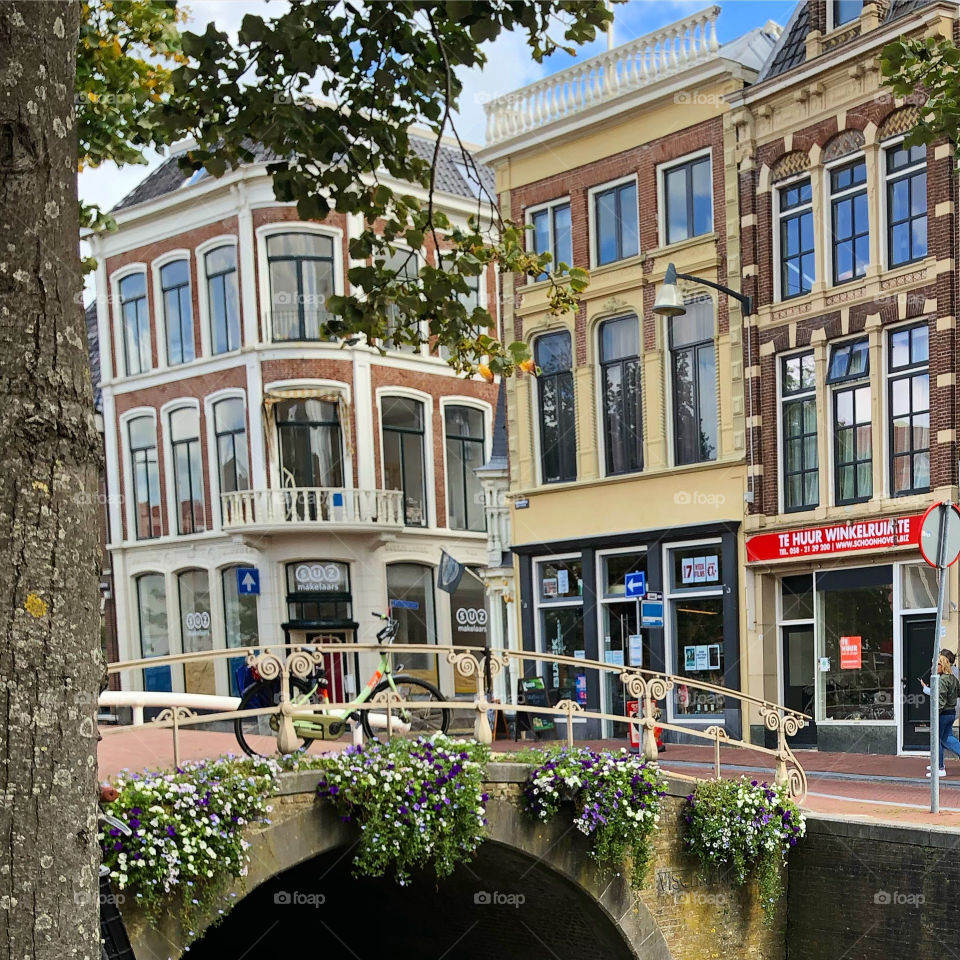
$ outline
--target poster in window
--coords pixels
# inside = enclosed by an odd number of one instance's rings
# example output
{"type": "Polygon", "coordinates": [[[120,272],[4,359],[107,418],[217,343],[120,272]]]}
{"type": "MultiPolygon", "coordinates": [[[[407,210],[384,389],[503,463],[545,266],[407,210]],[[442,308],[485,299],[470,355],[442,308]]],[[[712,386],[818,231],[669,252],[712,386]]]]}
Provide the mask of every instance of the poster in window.
{"type": "Polygon", "coordinates": [[[694,583],[703,583],[707,581],[706,570],[706,557],[696,557],[694,560],[694,583]]]}
{"type": "Polygon", "coordinates": [[[682,584],[689,584],[694,582],[694,558],[683,558],[681,562],[682,580],[682,584]]]}
{"type": "Polygon", "coordinates": [[[569,591],[569,572],[565,569],[561,569],[557,571],[557,587],[559,595],[566,595],[569,591]]]}
{"type": "Polygon", "coordinates": [[[696,669],[696,646],[686,646],[684,649],[684,669],[687,671],[692,671],[696,669]]]}
{"type": "Polygon", "coordinates": [[[695,648],[695,670],[701,672],[709,670],[710,657],[709,650],[710,645],[697,645],[695,648]]]}
{"type": "Polygon", "coordinates": [[[556,597],[558,594],[558,583],[557,578],[544,578],[542,582],[542,593],[544,597],[556,597]]]}
{"type": "Polygon", "coordinates": [[[706,563],[706,568],[705,573],[707,582],[717,582],[719,579],[719,563],[717,554],[705,557],[706,563]]]}
{"type": "Polygon", "coordinates": [[[840,643],[840,669],[861,669],[862,665],[862,638],[859,636],[841,636],[839,641],[840,643]]]}
{"type": "Polygon", "coordinates": [[[628,636],[630,665],[633,666],[643,666],[643,640],[642,633],[628,636]]]}
{"type": "Polygon", "coordinates": [[[709,656],[709,670],[720,670],[720,644],[712,644],[708,646],[709,656]]]}

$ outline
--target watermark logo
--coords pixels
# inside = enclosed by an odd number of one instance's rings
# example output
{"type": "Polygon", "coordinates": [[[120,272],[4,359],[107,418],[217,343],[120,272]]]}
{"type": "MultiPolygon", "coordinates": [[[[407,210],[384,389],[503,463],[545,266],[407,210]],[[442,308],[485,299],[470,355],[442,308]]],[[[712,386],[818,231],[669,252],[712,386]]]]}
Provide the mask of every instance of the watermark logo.
{"type": "Polygon", "coordinates": [[[725,102],[723,96],[713,93],[707,93],[697,90],[686,90],[677,92],[674,96],[674,103],[678,105],[705,105],[714,106],[723,104],[725,102]]]}
{"type": "Polygon", "coordinates": [[[675,904],[687,904],[725,907],[729,902],[729,898],[726,894],[720,893],[707,893],[700,891],[684,891],[673,894],[673,899],[675,904]]]}
{"type": "Polygon", "coordinates": [[[74,890],[74,900],[75,904],[83,906],[98,903],[101,907],[105,905],[110,905],[121,906],[125,901],[125,895],[121,893],[111,893],[95,892],[84,890],[74,890]]]}
{"type": "Polygon", "coordinates": [[[324,894],[316,893],[309,893],[298,891],[277,891],[274,895],[274,905],[308,906],[317,908],[325,903],[326,899],[324,894]]]}
{"type": "Polygon", "coordinates": [[[900,906],[918,906],[925,904],[925,896],[921,893],[906,893],[899,891],[890,892],[885,890],[877,890],[874,895],[874,904],[885,906],[893,905],[900,906]]]}
{"type": "Polygon", "coordinates": [[[724,504],[726,500],[725,494],[719,493],[711,493],[698,490],[679,490],[675,492],[673,500],[676,505],[685,506],[709,506],[718,507],[724,504]]]}
{"type": "Polygon", "coordinates": [[[517,893],[505,893],[498,891],[477,891],[474,895],[474,905],[484,905],[511,906],[516,909],[525,903],[525,895],[517,893]]]}

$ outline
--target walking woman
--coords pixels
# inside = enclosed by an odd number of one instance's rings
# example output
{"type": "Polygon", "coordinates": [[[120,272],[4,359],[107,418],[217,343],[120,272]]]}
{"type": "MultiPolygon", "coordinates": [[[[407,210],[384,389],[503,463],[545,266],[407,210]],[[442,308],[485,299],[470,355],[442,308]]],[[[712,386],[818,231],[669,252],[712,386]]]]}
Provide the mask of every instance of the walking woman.
{"type": "MultiPolygon", "coordinates": [[[[945,747],[960,758],[960,742],[954,734],[952,730],[956,717],[958,695],[960,695],[960,682],[952,672],[951,663],[946,651],[942,651],[937,661],[937,672],[939,676],[939,777],[946,776],[944,753],[945,747]]],[[[921,680],[924,693],[930,695],[930,687],[921,680]]],[[[931,776],[929,765],[927,777],[931,776]]]]}

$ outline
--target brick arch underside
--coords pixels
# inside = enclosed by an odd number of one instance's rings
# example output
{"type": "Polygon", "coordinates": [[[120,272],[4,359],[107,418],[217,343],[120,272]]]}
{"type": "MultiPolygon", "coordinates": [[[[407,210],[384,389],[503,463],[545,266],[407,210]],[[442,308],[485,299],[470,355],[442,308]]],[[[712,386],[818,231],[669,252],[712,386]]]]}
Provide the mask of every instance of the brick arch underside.
{"type": "MultiPolygon", "coordinates": [[[[193,960],[238,956],[260,939],[274,945],[263,952],[253,948],[247,957],[275,957],[278,950],[290,953],[292,937],[304,931],[305,943],[324,943],[324,958],[384,955],[407,956],[454,956],[461,960],[488,960],[496,956],[575,955],[590,960],[674,960],[653,915],[630,889],[625,872],[601,871],[587,857],[585,840],[567,824],[533,825],[511,803],[494,799],[488,806],[489,833],[475,859],[438,884],[431,875],[419,877],[405,889],[390,881],[353,877],[350,872],[356,833],[354,826],[342,824],[330,808],[311,805],[261,831],[252,841],[250,871],[245,885],[237,887],[235,909],[189,948],[193,960]]],[[[130,932],[136,958],[177,957],[185,937],[171,911],[160,926],[138,925],[130,932]]]]}

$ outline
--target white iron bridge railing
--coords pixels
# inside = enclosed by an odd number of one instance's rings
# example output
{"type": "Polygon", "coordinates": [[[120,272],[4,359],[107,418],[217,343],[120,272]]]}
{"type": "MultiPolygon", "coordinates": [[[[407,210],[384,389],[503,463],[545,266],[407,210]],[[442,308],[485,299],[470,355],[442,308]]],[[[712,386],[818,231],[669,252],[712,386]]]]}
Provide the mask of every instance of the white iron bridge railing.
{"type": "Polygon", "coordinates": [[[683,19],[586,60],[532,84],[496,98],[484,105],[487,116],[486,141],[488,146],[571,116],[626,92],[644,87],[716,56],[719,50],[716,32],[716,21],[720,12],[720,6],[710,6],[683,19]]]}
{"type": "MultiPolygon", "coordinates": [[[[134,723],[103,730],[104,738],[143,730],[144,708],[161,709],[150,725],[172,731],[174,764],[179,765],[181,731],[209,725],[263,718],[266,737],[275,737],[277,753],[292,753],[310,738],[334,740],[349,736],[355,744],[361,742],[361,723],[357,718],[367,711],[366,730],[376,727],[389,736],[417,735],[408,718],[427,707],[432,711],[444,710],[473,716],[473,734],[480,742],[492,743],[490,712],[537,715],[564,720],[566,743],[573,746],[575,720],[609,721],[627,732],[631,727],[640,743],[639,750],[648,761],[658,761],[657,729],[673,731],[712,747],[714,775],[721,777],[721,750],[747,750],[773,764],[773,780],[784,785],[799,803],[806,798],[807,778],[788,741],[811,719],[807,715],[738,691],[669,674],[570,657],[526,651],[489,650],[489,657],[482,648],[428,644],[390,644],[390,662],[428,657],[451,664],[456,674],[476,684],[472,701],[446,697],[436,689],[434,699],[405,700],[381,682],[366,702],[293,702],[289,693],[320,673],[327,657],[358,653],[384,653],[378,643],[350,643],[321,639],[308,645],[281,645],[265,648],[229,648],[142,659],[108,664],[108,674],[139,676],[144,669],[182,666],[187,671],[207,667],[211,672],[217,660],[243,658],[262,680],[275,681],[277,697],[273,703],[239,711],[237,698],[190,694],[107,690],[101,694],[100,706],[126,706],[133,709],[134,723]],[[624,698],[638,702],[638,715],[632,716],[586,709],[576,700],[562,699],[553,703],[502,703],[488,699],[488,683],[510,666],[519,676],[538,675],[555,666],[598,673],[602,685],[611,677],[623,686],[624,698]],[[686,726],[662,720],[659,704],[680,684],[754,709],[766,729],[776,734],[776,747],[767,747],[732,737],[722,725],[686,726]]],[[[671,771],[672,778],[696,779],[671,771]]]]}
{"type": "Polygon", "coordinates": [[[221,497],[224,529],[255,527],[279,527],[305,524],[402,528],[404,521],[402,491],[322,487],[286,487],[223,493],[221,497]]]}

